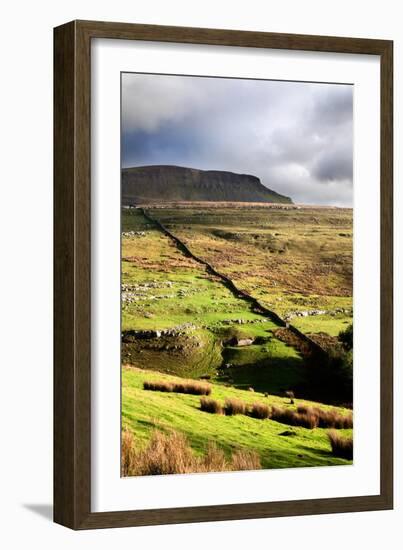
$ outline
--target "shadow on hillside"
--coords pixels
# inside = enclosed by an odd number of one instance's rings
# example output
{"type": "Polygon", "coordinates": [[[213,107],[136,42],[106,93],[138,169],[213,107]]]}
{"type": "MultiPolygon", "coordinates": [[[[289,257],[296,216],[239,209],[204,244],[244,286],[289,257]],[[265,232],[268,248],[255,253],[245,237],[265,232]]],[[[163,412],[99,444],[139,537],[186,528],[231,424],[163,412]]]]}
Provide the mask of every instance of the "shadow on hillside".
{"type": "Polygon", "coordinates": [[[297,358],[293,359],[289,358],[276,358],[274,359],[264,359],[248,365],[233,366],[219,370],[219,375],[216,377],[218,382],[229,384],[238,389],[248,390],[250,388],[258,392],[282,396],[286,390],[293,390],[300,399],[304,397],[296,392],[303,384],[307,378],[307,367],[301,359],[297,358]]]}

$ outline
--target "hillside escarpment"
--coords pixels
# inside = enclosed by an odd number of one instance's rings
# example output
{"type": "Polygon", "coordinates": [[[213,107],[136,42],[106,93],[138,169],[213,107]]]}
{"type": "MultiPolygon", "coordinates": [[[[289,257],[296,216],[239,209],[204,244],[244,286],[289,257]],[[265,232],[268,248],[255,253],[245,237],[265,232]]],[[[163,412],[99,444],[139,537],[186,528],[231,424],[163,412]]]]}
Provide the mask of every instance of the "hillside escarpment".
{"type": "Polygon", "coordinates": [[[256,176],[235,173],[224,171],[208,170],[208,171],[169,165],[162,165],[158,166],[145,166],[122,169],[122,204],[126,206],[152,202],[177,201],[220,201],[243,202],[288,203],[292,202],[290,198],[280,194],[264,186],[256,176]]]}

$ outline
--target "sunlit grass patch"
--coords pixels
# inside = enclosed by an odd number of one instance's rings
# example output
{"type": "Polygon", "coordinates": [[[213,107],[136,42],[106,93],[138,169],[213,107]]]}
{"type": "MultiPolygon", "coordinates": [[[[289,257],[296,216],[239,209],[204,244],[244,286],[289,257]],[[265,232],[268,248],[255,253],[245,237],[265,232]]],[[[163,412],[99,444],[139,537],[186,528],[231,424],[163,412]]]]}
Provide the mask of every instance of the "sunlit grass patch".
{"type": "MultiPolygon", "coordinates": [[[[348,460],[334,456],[330,453],[328,437],[325,429],[317,428],[310,430],[303,427],[292,426],[293,437],[280,436],[284,431],[284,424],[270,419],[258,419],[239,414],[232,416],[220,414],[209,414],[200,410],[200,396],[166,392],[152,392],[143,390],[143,382],[162,380],[169,382],[177,380],[177,377],[128,367],[123,367],[122,372],[122,425],[133,432],[141,445],[145,446],[150,439],[152,431],[156,429],[165,431],[171,429],[184,434],[196,455],[204,455],[208,441],[216,441],[228,457],[237,448],[248,449],[258,453],[263,468],[275,468],[349,464],[348,460]]],[[[262,393],[245,391],[212,383],[212,392],[209,397],[223,405],[226,399],[235,399],[243,401],[248,410],[255,403],[263,403],[271,408],[275,406],[296,411],[296,406],[287,405],[288,400],[272,395],[265,397],[262,393]]],[[[316,406],[319,404],[306,401],[298,401],[297,405],[316,406]]],[[[337,431],[344,436],[351,436],[352,430],[342,429],[337,431]]],[[[342,414],[347,414],[349,410],[337,408],[342,414]]],[[[320,405],[324,410],[333,408],[320,405]]]]}

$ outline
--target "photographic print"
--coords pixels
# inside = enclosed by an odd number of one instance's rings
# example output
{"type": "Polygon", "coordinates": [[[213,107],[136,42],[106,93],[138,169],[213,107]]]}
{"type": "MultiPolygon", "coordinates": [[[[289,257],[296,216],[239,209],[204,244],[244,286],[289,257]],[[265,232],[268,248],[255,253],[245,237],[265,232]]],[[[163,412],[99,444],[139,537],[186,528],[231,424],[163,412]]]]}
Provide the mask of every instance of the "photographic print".
{"type": "Polygon", "coordinates": [[[54,521],[73,530],[385,510],[393,509],[393,42],[389,40],[214,29],[79,20],[54,28],[54,521]]]}
{"type": "Polygon", "coordinates": [[[135,476],[349,465],[353,463],[353,85],[341,84],[131,73],[121,74],[121,335],[122,403],[121,476],[135,476]]]}

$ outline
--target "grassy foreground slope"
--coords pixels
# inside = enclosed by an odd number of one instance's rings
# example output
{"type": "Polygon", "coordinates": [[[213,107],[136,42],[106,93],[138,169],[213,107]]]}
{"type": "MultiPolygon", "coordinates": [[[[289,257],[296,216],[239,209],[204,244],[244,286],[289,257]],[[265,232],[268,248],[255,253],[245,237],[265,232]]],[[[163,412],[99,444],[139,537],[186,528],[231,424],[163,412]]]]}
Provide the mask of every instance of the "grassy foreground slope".
{"type": "MultiPolygon", "coordinates": [[[[310,429],[289,426],[270,420],[260,420],[241,415],[233,416],[216,415],[203,412],[199,409],[200,396],[148,391],[143,390],[143,381],[172,380],[181,380],[170,375],[124,366],[122,370],[122,429],[128,428],[133,432],[141,444],[146,445],[153,429],[168,430],[173,429],[185,435],[196,454],[203,454],[209,441],[213,441],[229,455],[233,450],[241,448],[255,451],[259,454],[263,468],[274,468],[343,465],[351,464],[351,461],[332,456],[326,430],[320,428],[310,429]],[[288,432],[293,435],[280,435],[288,432]]],[[[257,392],[245,391],[213,383],[212,398],[223,401],[227,398],[237,398],[247,403],[259,402],[293,408],[297,405],[310,403],[300,400],[294,405],[287,405],[284,399],[274,396],[267,397],[257,392]]],[[[337,430],[341,435],[351,435],[353,430],[337,430]]]]}

